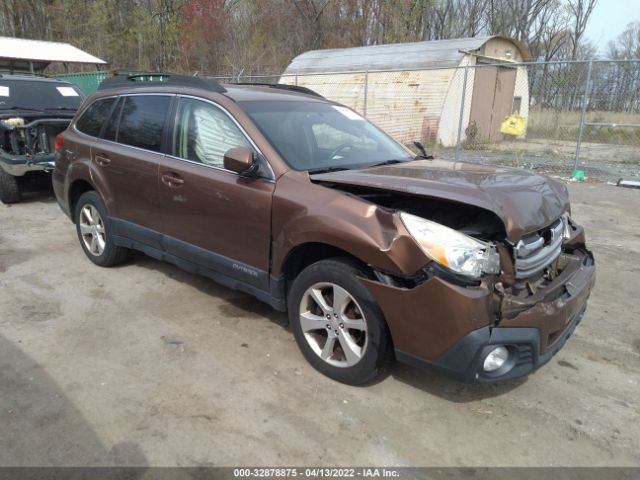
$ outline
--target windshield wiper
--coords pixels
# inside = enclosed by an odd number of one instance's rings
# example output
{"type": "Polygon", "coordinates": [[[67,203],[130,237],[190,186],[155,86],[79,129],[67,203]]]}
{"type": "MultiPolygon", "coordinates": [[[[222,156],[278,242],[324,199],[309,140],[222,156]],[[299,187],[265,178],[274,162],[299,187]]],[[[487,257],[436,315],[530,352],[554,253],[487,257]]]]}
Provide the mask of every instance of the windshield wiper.
{"type": "Polygon", "coordinates": [[[309,175],[310,174],[327,173],[341,171],[349,170],[349,168],[336,166],[332,166],[334,167],[329,167],[314,169],[308,170],[309,175]]]}
{"type": "Polygon", "coordinates": [[[400,163],[404,163],[411,160],[409,160],[392,159],[366,166],[368,167],[366,168],[379,166],[390,165],[400,163]]]}
{"type": "Polygon", "coordinates": [[[417,158],[430,159],[434,159],[434,156],[432,155],[427,154],[426,150],[422,143],[418,141],[415,141],[414,144],[418,149],[421,153],[422,154],[416,157],[417,158]]]}
{"type": "Polygon", "coordinates": [[[15,110],[30,111],[41,112],[44,110],[31,108],[26,107],[14,106],[10,106],[12,107],[4,108],[0,108],[0,110],[15,110]]]}
{"type": "Polygon", "coordinates": [[[77,111],[77,108],[69,107],[48,107],[44,109],[47,110],[54,110],[71,111],[77,111]]]}

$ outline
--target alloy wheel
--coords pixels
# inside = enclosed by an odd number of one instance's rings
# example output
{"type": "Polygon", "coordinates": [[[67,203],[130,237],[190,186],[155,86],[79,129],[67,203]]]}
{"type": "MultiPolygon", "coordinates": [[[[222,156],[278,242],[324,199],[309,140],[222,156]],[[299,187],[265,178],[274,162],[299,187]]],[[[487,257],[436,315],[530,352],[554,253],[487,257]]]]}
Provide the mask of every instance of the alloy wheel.
{"type": "Polygon", "coordinates": [[[102,218],[96,207],[90,204],[87,204],[81,208],[79,221],[80,227],[80,232],[82,239],[87,251],[94,256],[100,256],[104,251],[106,243],[105,226],[102,218]]]}
{"type": "Polygon", "coordinates": [[[344,288],[332,283],[316,283],[306,290],[300,302],[299,317],[300,325],[305,338],[312,350],[328,364],[338,367],[352,367],[360,361],[365,353],[368,344],[367,325],[363,312],[357,302],[344,288]]]}

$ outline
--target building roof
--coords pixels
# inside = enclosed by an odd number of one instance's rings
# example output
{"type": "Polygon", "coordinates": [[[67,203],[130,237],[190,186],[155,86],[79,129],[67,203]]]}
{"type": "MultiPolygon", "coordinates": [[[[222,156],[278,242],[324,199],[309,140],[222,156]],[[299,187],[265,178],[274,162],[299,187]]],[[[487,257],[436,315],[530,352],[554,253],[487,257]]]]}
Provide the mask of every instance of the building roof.
{"type": "Polygon", "coordinates": [[[13,70],[22,70],[26,71],[30,70],[30,64],[32,64],[34,70],[42,70],[52,62],[97,64],[106,64],[107,62],[73,46],[67,43],[54,42],[6,37],[0,37],[0,68],[7,68],[13,70]]]}
{"type": "Polygon", "coordinates": [[[457,67],[466,53],[478,50],[491,39],[500,38],[510,41],[516,46],[525,60],[531,59],[527,48],[521,43],[511,38],[498,36],[466,38],[378,45],[349,48],[330,49],[309,51],[295,57],[287,68],[284,74],[298,74],[376,70],[425,69],[457,67]]]}

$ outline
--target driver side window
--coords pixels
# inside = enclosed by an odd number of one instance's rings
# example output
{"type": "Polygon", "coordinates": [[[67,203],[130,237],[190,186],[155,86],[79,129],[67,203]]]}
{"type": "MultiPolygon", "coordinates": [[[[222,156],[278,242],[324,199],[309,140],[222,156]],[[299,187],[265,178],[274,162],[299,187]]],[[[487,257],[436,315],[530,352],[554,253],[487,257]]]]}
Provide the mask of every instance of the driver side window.
{"type": "Polygon", "coordinates": [[[180,158],[222,168],[224,154],[230,149],[236,147],[251,147],[249,142],[237,126],[222,110],[207,102],[188,98],[181,98],[178,107],[174,132],[173,147],[173,155],[180,158]]]}

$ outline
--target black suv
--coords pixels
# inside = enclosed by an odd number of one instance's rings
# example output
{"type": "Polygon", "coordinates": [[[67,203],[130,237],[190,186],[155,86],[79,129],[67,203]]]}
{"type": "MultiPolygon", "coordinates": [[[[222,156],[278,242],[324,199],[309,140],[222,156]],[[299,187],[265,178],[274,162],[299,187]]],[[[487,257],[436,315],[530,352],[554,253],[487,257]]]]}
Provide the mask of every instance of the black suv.
{"type": "Polygon", "coordinates": [[[84,95],[75,85],[56,79],[31,75],[0,74],[0,201],[6,204],[20,202],[23,183],[40,175],[48,175],[54,166],[55,142],[56,136],[65,130],[82,102],[84,95]]]}

